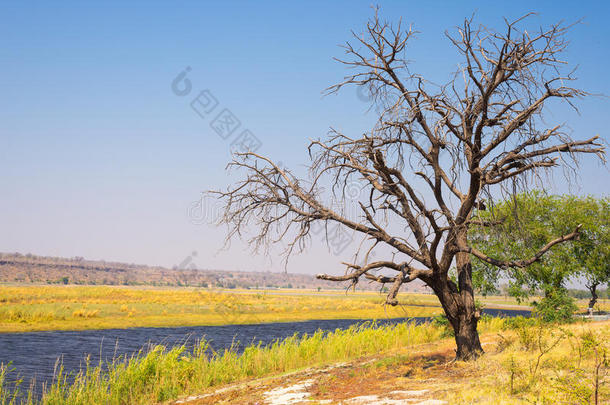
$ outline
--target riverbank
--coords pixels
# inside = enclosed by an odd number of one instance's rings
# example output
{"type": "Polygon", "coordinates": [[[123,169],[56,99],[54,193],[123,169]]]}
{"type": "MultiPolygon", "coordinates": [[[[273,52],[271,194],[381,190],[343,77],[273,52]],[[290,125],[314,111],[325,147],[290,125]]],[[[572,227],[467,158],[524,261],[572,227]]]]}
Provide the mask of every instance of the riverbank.
{"type": "MultiPolygon", "coordinates": [[[[250,346],[240,354],[233,350],[213,353],[204,339],[193,352],[184,345],[169,349],[159,345],[135,357],[118,359],[106,366],[90,364],[72,380],[61,369],[39,402],[43,404],[130,404],[175,403],[206,404],[229,403],[290,404],[288,397],[323,403],[340,403],[358,397],[368,398],[363,403],[372,403],[385,397],[412,395],[413,399],[444,401],[448,403],[527,403],[542,398],[548,402],[587,403],[594,391],[596,380],[599,399],[608,398],[607,375],[607,359],[610,322],[586,323],[567,325],[536,325],[533,319],[515,318],[511,319],[485,318],[480,325],[485,355],[474,363],[452,362],[455,344],[444,327],[436,324],[415,325],[411,323],[377,326],[369,324],[326,333],[321,331],[304,337],[294,336],[266,347],[250,346]]],[[[10,403],[5,373],[0,373],[0,403],[10,403]]]]}
{"type": "MultiPolygon", "coordinates": [[[[157,345],[162,345],[168,350],[176,346],[186,345],[191,349],[198,339],[205,337],[209,353],[233,350],[240,355],[248,345],[257,345],[266,346],[290,337],[297,333],[301,335],[312,335],[319,331],[330,332],[339,329],[346,329],[372,320],[334,319],[336,320],[312,320],[308,321],[212,326],[113,329],[70,331],[50,331],[0,334],[0,363],[10,364],[15,369],[10,380],[15,380],[18,376],[25,381],[36,380],[35,391],[41,393],[43,384],[54,380],[57,361],[60,360],[65,373],[76,373],[82,368],[84,359],[88,358],[91,364],[97,364],[101,361],[110,362],[118,357],[130,357],[144,348],[146,350],[157,345]]],[[[378,326],[392,325],[408,321],[418,325],[433,321],[431,317],[383,319],[375,321],[378,326]]],[[[483,309],[486,316],[529,316],[529,311],[483,309]]]]}
{"type": "MultiPolygon", "coordinates": [[[[194,346],[184,344],[170,348],[160,344],[133,356],[118,358],[108,364],[96,364],[88,363],[85,369],[71,378],[60,368],[54,377],[53,383],[47,386],[40,404],[148,404],[170,400],[189,393],[199,392],[210,387],[289,371],[308,366],[325,364],[389,350],[408,345],[434,341],[440,338],[444,330],[442,326],[426,325],[418,326],[412,323],[401,323],[393,325],[374,325],[369,323],[331,332],[320,331],[302,336],[297,334],[265,346],[253,345],[239,351],[235,348],[217,352],[210,350],[209,342],[204,339],[194,346]]],[[[3,389],[7,393],[7,386],[0,381],[0,398],[3,389]]]]}
{"type": "Polygon", "coordinates": [[[454,404],[485,404],[504,405],[542,403],[596,404],[610,403],[610,391],[608,384],[608,339],[610,332],[610,321],[584,324],[532,326],[484,333],[480,337],[486,354],[474,362],[454,362],[454,344],[452,338],[403,347],[380,354],[361,357],[351,361],[316,367],[285,374],[228,385],[179,399],[169,403],[195,405],[228,404],[254,404],[287,405],[300,403],[329,404],[360,404],[379,405],[412,403],[431,405],[454,404]]]}
{"type": "MultiPolygon", "coordinates": [[[[400,305],[396,307],[384,306],[385,295],[372,292],[349,292],[333,290],[239,290],[235,289],[217,290],[198,288],[176,288],[112,286],[0,286],[0,333],[63,330],[118,329],[133,327],[167,327],[290,322],[323,319],[380,319],[435,316],[442,311],[434,295],[408,293],[400,295],[400,305]]],[[[487,308],[528,309],[512,300],[501,297],[481,298],[487,308]]]]}

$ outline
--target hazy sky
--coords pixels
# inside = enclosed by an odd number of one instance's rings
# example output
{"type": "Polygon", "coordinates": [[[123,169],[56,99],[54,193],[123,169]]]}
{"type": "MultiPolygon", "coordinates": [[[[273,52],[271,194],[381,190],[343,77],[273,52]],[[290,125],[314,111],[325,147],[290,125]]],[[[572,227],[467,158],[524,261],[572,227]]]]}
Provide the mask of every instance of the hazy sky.
{"type": "MultiPolygon", "coordinates": [[[[223,170],[230,159],[231,142],[246,128],[262,142],[259,151],[292,166],[305,164],[308,140],[324,136],[331,125],[353,135],[366,131],[374,118],[352,88],[337,96],[322,97],[321,90],[342,79],[346,72],[332,57],[343,55],[338,45],[350,38],[350,30],[360,31],[371,14],[370,1],[297,2],[128,2],[44,2],[1,2],[0,14],[0,251],[112,260],[170,266],[179,264],[195,250],[194,263],[201,268],[280,271],[281,260],[249,255],[246,245],[236,242],[228,250],[218,253],[226,230],[190,219],[187,212],[203,190],[226,187],[232,180],[223,170]],[[210,127],[211,120],[226,107],[242,123],[226,141],[210,127]],[[212,113],[199,115],[189,105],[205,89],[218,104],[212,113]],[[172,81],[188,66],[192,90],[186,97],[172,92],[172,81]]],[[[531,21],[538,24],[585,19],[572,30],[567,60],[578,66],[579,85],[592,92],[610,95],[608,72],[610,64],[610,7],[607,2],[554,1],[542,2],[415,1],[379,2],[384,17],[413,24],[420,33],[408,49],[414,70],[440,82],[456,69],[458,58],[443,34],[475,12],[478,21],[501,29],[502,17],[514,18],[532,10],[541,13],[531,21]]],[[[610,101],[601,97],[580,101],[581,115],[560,108],[549,118],[571,124],[575,137],[608,136],[610,101]]],[[[340,271],[339,262],[347,258],[328,251],[322,238],[314,237],[310,251],[290,261],[289,272],[340,271]]],[[[580,187],[568,190],[559,176],[551,189],[557,192],[608,195],[609,171],[593,162],[582,167],[580,187]]]]}

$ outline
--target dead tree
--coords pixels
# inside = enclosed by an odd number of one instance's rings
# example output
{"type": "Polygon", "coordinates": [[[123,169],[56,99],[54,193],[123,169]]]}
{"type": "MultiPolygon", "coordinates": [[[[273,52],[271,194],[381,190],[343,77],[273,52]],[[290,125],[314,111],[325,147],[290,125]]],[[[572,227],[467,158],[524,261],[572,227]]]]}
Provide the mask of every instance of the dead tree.
{"type": "Polygon", "coordinates": [[[313,141],[309,148],[309,176],[301,178],[266,157],[253,153],[239,154],[229,166],[245,170],[245,179],[224,191],[214,191],[226,207],[221,222],[229,225],[228,239],[251,231],[254,224],[257,232],[247,238],[254,250],[282,241],[286,245],[285,256],[304,249],[314,226],[338,225],[363,238],[360,248],[342,276],[319,274],[320,279],[356,283],[362,278],[391,285],[385,303],[396,306],[398,292],[403,284],[419,278],[435,292],[455,333],[458,359],[471,359],[482,352],[477,329],[479,314],[474,305],[471,256],[510,271],[516,271],[535,262],[554,245],[578,237],[578,230],[550,241],[533,257],[502,261],[472,247],[468,235],[469,226],[480,222],[475,213],[493,202],[493,197],[522,190],[556,165],[575,170],[580,154],[593,154],[604,160],[604,146],[594,137],[583,140],[572,140],[561,125],[546,127],[542,119],[545,105],[553,99],[569,103],[588,94],[568,85],[575,79],[560,57],[566,46],[565,35],[570,27],[560,24],[530,32],[520,28],[528,20],[529,15],[507,23],[501,33],[479,25],[469,19],[452,34],[446,34],[460,56],[461,66],[445,85],[434,85],[411,71],[406,54],[406,45],[416,36],[412,28],[383,22],[376,13],[361,36],[354,34],[354,44],[346,43],[346,58],[338,61],[352,69],[352,74],[327,90],[332,94],[347,85],[365,86],[377,108],[379,119],[370,132],[354,137],[332,130],[325,139],[313,141]],[[357,213],[330,201],[345,201],[346,189],[357,183],[362,191],[356,203],[357,213]],[[383,260],[368,260],[374,250],[383,260]]]}
{"type": "Polygon", "coordinates": [[[594,283],[586,283],[586,285],[585,285],[589,290],[591,294],[591,298],[588,304],[588,309],[590,314],[591,313],[592,315],[595,306],[597,302],[598,298],[597,290],[598,284],[594,283]]]}

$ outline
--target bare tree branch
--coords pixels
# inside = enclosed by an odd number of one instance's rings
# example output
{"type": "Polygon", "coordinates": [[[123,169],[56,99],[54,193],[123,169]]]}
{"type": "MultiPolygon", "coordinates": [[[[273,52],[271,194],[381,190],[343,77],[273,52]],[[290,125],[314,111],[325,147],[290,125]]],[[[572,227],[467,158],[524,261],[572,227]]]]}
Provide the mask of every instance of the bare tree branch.
{"type": "Polygon", "coordinates": [[[593,155],[605,162],[605,148],[596,136],[581,140],[572,139],[562,125],[546,127],[544,115],[548,100],[558,100],[574,107],[574,101],[589,94],[569,85],[576,79],[561,56],[567,45],[566,35],[570,27],[560,24],[538,29],[524,29],[532,14],[507,22],[501,33],[467,19],[453,34],[447,34],[462,62],[457,72],[443,85],[432,84],[411,70],[406,55],[408,43],[417,35],[412,28],[383,21],[376,12],[362,34],[354,34],[355,42],[344,46],[346,57],[337,60],[351,69],[351,74],[326,91],[333,94],[348,85],[363,86],[379,109],[379,116],[374,128],[354,138],[332,129],[326,138],[312,141],[309,147],[309,177],[300,179],[268,158],[252,153],[239,154],[229,166],[245,172],[245,179],[225,191],[214,193],[225,202],[225,213],[219,222],[229,225],[228,240],[256,229],[248,239],[255,251],[280,241],[287,242],[285,257],[304,249],[310,239],[313,225],[327,228],[333,224],[362,237],[362,248],[367,250],[364,264],[348,264],[344,276],[318,275],[322,279],[355,284],[363,277],[371,281],[392,284],[385,303],[396,306],[396,297],[403,284],[418,279],[429,285],[438,297],[455,331],[459,357],[467,358],[481,349],[475,329],[478,316],[474,303],[471,255],[499,267],[525,267],[535,262],[555,245],[577,237],[579,230],[551,241],[532,258],[503,261],[492,258],[470,246],[468,230],[472,224],[494,226],[494,221],[481,221],[475,217],[476,210],[485,208],[484,196],[492,203],[493,196],[516,193],[515,183],[528,187],[529,179],[538,177],[555,167],[576,168],[580,157],[593,155]],[[383,260],[368,262],[370,252],[383,248],[392,252],[383,260]],[[360,191],[353,201],[347,201],[346,193],[356,183],[360,191]],[[456,268],[457,280],[451,281],[449,270],[456,268]],[[376,271],[394,272],[394,276],[372,273],[376,271]]]}

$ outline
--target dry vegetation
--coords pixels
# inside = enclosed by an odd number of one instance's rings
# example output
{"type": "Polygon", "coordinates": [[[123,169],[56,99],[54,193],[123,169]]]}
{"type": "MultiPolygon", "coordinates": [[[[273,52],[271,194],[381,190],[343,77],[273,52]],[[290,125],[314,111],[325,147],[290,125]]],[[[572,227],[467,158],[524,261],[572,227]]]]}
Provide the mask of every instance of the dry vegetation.
{"type": "Polygon", "coordinates": [[[381,355],[367,356],[331,367],[312,369],[270,379],[260,379],[183,399],[182,403],[194,405],[216,404],[282,403],[290,395],[296,395],[310,403],[351,404],[363,403],[372,404],[412,403],[479,404],[601,404],[610,402],[610,390],[608,386],[608,341],[610,322],[561,326],[555,325],[502,325],[496,320],[483,325],[482,341],[487,354],[472,362],[455,362],[455,349],[451,339],[417,345],[408,345],[381,355]],[[273,395],[282,392],[284,397],[273,395]]]}
{"type": "MultiPolygon", "coordinates": [[[[152,403],[227,404],[290,404],[305,401],[309,403],[404,403],[431,400],[451,404],[601,404],[610,401],[608,382],[608,341],[610,322],[563,325],[536,324],[533,320],[491,318],[481,323],[482,343],[487,353],[476,361],[466,362],[454,361],[455,351],[453,340],[445,337],[448,330],[436,324],[383,326],[367,325],[328,333],[320,332],[310,336],[294,336],[267,347],[250,346],[241,355],[232,350],[212,354],[204,340],[192,352],[183,346],[170,350],[160,345],[129,359],[118,359],[107,367],[91,364],[70,383],[61,371],[39,402],[45,404],[148,404],[152,403]]],[[[9,404],[15,398],[6,385],[6,367],[0,370],[0,405],[9,404]]],[[[23,403],[36,403],[25,395],[23,403]]]]}
{"type": "Polygon", "coordinates": [[[308,320],[315,319],[375,319],[437,315],[441,310],[432,295],[414,294],[404,297],[403,304],[397,307],[383,307],[383,297],[378,293],[326,291],[285,290],[277,291],[247,290],[219,290],[187,288],[118,287],[99,286],[0,286],[0,332],[20,332],[40,330],[68,330],[137,327],[185,326],[308,320]]]}
{"type": "MultiPolygon", "coordinates": [[[[266,290],[212,289],[177,287],[95,286],[45,286],[20,285],[16,286],[0,286],[0,333],[48,330],[71,330],[140,327],[164,327],[299,321],[317,319],[380,319],[402,317],[430,316],[440,314],[441,309],[435,296],[428,294],[406,293],[401,300],[401,305],[394,307],[383,305],[383,295],[375,292],[358,292],[303,290],[266,290]]],[[[486,308],[525,308],[509,297],[493,296],[479,299],[486,308]]],[[[609,309],[609,300],[599,300],[598,309],[609,309]]],[[[587,300],[581,300],[577,303],[583,312],[586,308],[587,300]]]]}

